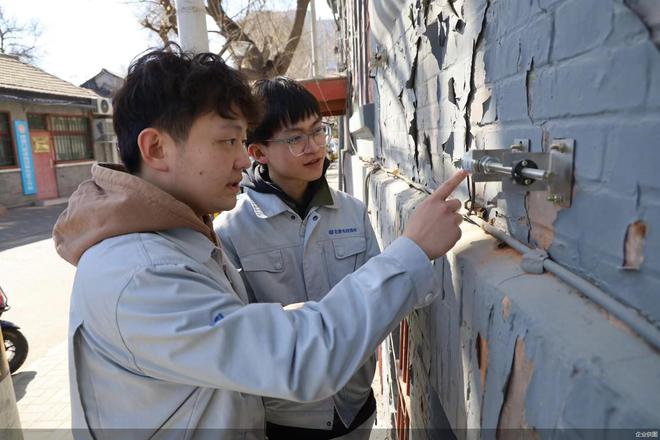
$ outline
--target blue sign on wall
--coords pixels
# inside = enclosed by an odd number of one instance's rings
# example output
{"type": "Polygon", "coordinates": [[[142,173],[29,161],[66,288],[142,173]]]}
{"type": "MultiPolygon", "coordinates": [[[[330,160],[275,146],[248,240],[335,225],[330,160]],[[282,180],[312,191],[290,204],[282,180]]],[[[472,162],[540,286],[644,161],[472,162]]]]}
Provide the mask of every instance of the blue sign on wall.
{"type": "Polygon", "coordinates": [[[27,121],[15,120],[14,124],[18,156],[21,172],[23,191],[23,195],[32,195],[37,193],[37,188],[36,177],[33,162],[31,145],[27,121]]]}

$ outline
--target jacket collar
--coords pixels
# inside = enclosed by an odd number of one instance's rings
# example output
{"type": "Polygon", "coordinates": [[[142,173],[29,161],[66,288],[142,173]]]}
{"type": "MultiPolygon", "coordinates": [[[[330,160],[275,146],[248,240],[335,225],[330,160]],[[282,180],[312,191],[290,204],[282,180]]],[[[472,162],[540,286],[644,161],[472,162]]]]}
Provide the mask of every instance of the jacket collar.
{"type": "MultiPolygon", "coordinates": [[[[253,208],[255,213],[258,218],[267,219],[278,215],[284,212],[293,212],[293,210],[276,195],[271,193],[261,193],[249,188],[245,188],[247,199],[253,208]]],[[[336,209],[340,209],[340,201],[333,190],[331,188],[330,193],[332,200],[332,204],[322,205],[327,208],[336,209]]]]}
{"type": "Polygon", "coordinates": [[[113,164],[95,164],[92,168],[92,179],[83,182],[71,196],[67,208],[59,217],[53,230],[53,237],[57,251],[64,259],[76,266],[82,254],[93,245],[111,237],[133,233],[163,231],[179,228],[186,228],[201,233],[212,245],[217,243],[217,237],[213,230],[210,216],[198,217],[190,207],[154,185],[136,176],[127,173],[123,167],[113,164]]]}
{"type": "Polygon", "coordinates": [[[184,253],[200,263],[206,263],[213,256],[213,252],[217,250],[219,251],[219,247],[215,246],[205,235],[188,228],[177,228],[164,231],[156,232],[160,235],[166,238],[184,253]]]}

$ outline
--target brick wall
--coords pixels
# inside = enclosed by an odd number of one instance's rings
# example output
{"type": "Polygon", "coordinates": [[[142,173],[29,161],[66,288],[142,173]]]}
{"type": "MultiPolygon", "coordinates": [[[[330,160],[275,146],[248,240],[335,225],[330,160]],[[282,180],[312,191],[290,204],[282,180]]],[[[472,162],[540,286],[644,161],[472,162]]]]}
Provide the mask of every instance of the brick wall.
{"type": "Polygon", "coordinates": [[[0,171],[0,205],[4,205],[6,207],[14,207],[32,204],[36,199],[36,195],[27,196],[23,195],[23,190],[20,171],[18,168],[14,170],[6,170],[0,171]]]}
{"type": "Polygon", "coordinates": [[[87,162],[82,162],[82,163],[56,167],[56,176],[58,184],[59,197],[68,197],[76,190],[80,183],[91,178],[91,163],[87,162]]]}
{"type": "MultiPolygon", "coordinates": [[[[503,194],[499,183],[477,184],[477,203],[497,206],[498,226],[529,246],[546,249],[553,260],[589,280],[657,328],[660,318],[660,181],[656,171],[660,166],[660,50],[654,44],[643,14],[639,16],[620,0],[510,0],[402,1],[369,2],[371,52],[383,54],[385,62],[371,65],[373,99],[376,106],[374,145],[378,163],[431,190],[454,171],[453,162],[469,149],[506,149],[517,139],[529,139],[531,151],[547,151],[552,138],[573,138],[576,142],[573,206],[563,209],[546,200],[546,193],[503,194]],[[637,263],[623,270],[626,243],[637,263]],[[630,242],[636,230],[638,242],[630,242]]],[[[621,323],[551,275],[527,275],[520,268],[520,256],[511,250],[498,248],[493,238],[467,224],[463,240],[441,265],[443,275],[442,298],[433,305],[408,317],[411,376],[410,424],[433,438],[427,430],[443,424],[444,417],[462,437],[467,427],[589,428],[659,426],[660,399],[647,389],[660,389],[660,358],[657,351],[621,323]]],[[[384,244],[400,235],[410,204],[423,194],[378,171],[368,182],[368,202],[384,244]]],[[[349,190],[361,187],[350,183],[365,174],[358,160],[346,161],[349,190]]],[[[354,60],[353,69],[366,71],[369,67],[354,60]]],[[[348,12],[358,4],[347,1],[348,12]]],[[[467,197],[467,185],[458,194],[467,197]]],[[[363,72],[350,72],[359,79],[363,72]]]]}

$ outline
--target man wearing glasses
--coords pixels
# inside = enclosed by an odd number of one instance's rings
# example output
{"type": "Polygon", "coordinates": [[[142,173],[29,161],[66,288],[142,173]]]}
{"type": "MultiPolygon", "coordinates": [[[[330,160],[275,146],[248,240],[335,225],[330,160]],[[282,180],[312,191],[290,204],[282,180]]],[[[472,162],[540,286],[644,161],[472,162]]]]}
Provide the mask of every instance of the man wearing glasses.
{"type": "MultiPolygon", "coordinates": [[[[251,302],[280,303],[286,308],[299,307],[301,302],[321,300],[333,286],[380,252],[365,206],[361,201],[329,187],[324,175],[330,163],[326,158],[326,148],[330,135],[330,126],[321,120],[319,102],[302,85],[288,78],[281,77],[258,81],[252,89],[265,105],[265,116],[259,125],[248,134],[248,151],[255,161],[241,184],[246,192],[239,200],[235,209],[221,214],[215,224],[226,254],[241,271],[251,302]]],[[[375,414],[375,401],[371,387],[376,361],[373,355],[368,357],[345,387],[333,396],[316,402],[302,403],[265,398],[268,440],[291,439],[369,438],[375,414]]],[[[345,313],[351,313],[349,303],[345,313]]]]}

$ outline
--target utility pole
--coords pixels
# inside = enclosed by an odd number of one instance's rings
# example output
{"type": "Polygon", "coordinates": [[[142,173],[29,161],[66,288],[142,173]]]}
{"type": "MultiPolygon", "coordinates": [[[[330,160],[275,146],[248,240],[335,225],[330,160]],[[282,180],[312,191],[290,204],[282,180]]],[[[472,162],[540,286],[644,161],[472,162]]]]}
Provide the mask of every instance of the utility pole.
{"type": "Polygon", "coordinates": [[[208,36],[206,22],[206,13],[204,0],[176,0],[177,21],[180,45],[184,51],[196,53],[205,52],[209,52],[208,36]]]}
{"type": "Polygon", "coordinates": [[[317,33],[316,22],[317,18],[316,13],[315,0],[311,0],[310,2],[311,12],[311,48],[313,75],[315,78],[320,76],[322,72],[319,61],[319,56],[317,40],[317,33]]]}

